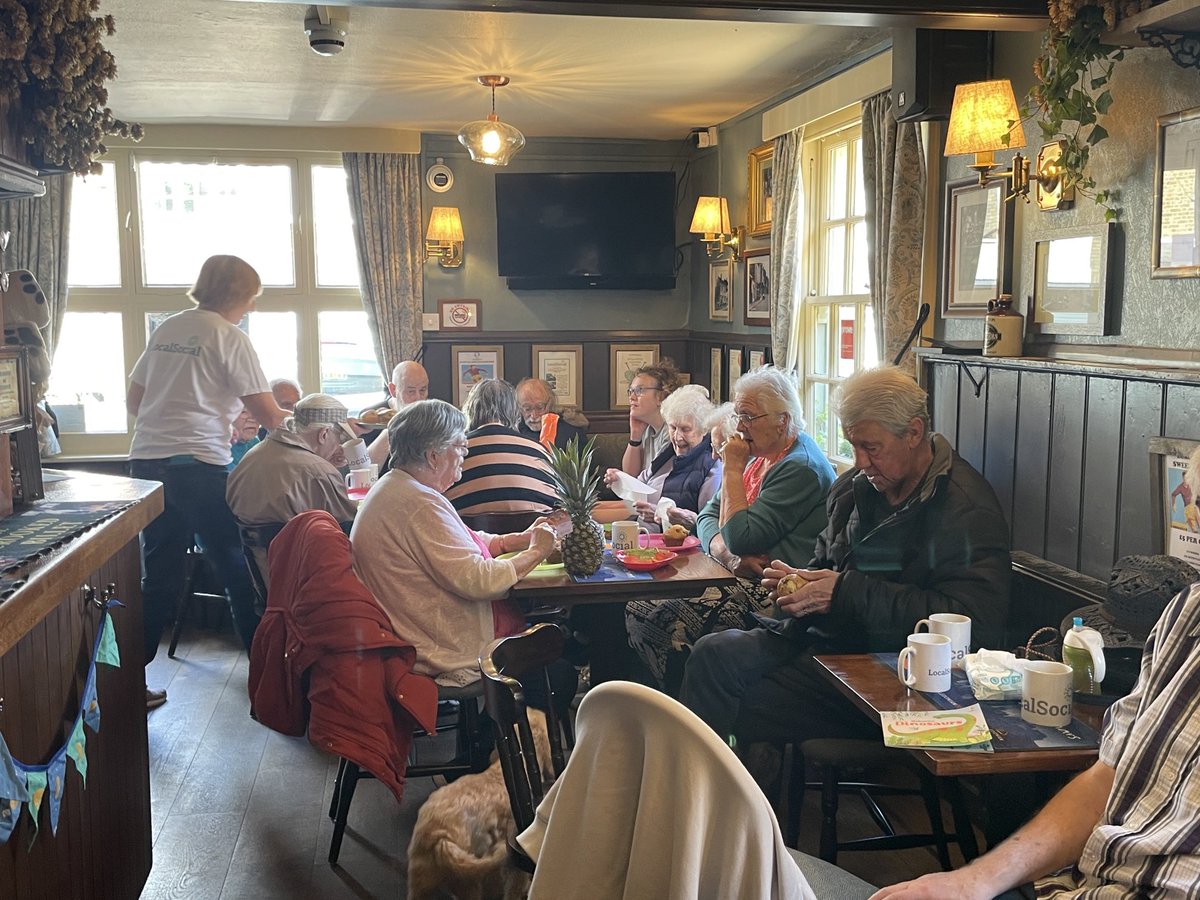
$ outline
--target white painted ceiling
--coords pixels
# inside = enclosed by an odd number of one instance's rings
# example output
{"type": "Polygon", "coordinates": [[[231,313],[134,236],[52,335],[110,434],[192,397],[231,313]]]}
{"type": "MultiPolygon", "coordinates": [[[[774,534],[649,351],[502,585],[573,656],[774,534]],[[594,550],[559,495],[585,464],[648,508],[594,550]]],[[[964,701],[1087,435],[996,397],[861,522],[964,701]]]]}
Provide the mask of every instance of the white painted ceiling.
{"type": "Polygon", "coordinates": [[[322,58],[309,49],[303,27],[306,5],[225,0],[101,0],[100,13],[114,15],[117,32],[104,41],[117,60],[118,78],[110,84],[109,104],[118,118],[146,123],[206,123],[382,127],[451,134],[467,121],[484,118],[490,107],[490,91],[474,82],[479,73],[507,73],[513,82],[496,93],[498,115],[530,136],[682,139],[691,128],[718,124],[794,85],[801,84],[837,61],[881,42],[888,34],[877,29],[773,23],[639,19],[353,7],[346,49],[339,56],[322,58]]]}

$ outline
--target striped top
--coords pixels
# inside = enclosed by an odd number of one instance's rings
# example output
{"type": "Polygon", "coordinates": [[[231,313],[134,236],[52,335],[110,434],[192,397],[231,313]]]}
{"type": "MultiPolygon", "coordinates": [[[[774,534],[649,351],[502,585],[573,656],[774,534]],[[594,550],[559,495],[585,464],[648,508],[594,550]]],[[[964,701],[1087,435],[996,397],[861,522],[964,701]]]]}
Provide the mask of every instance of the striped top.
{"type": "Polygon", "coordinates": [[[557,498],[546,453],[539,444],[502,425],[484,425],[468,434],[468,454],[464,462],[461,480],[444,492],[460,515],[474,515],[483,513],[524,511],[547,512],[555,506],[557,498]]]}
{"type": "Polygon", "coordinates": [[[1037,896],[1054,898],[1165,897],[1197,896],[1200,879],[1200,767],[1197,756],[1200,745],[1200,583],[1183,590],[1167,607],[1146,642],[1139,680],[1132,693],[1112,706],[1107,713],[1100,748],[1100,760],[1115,770],[1115,779],[1103,816],[1087,842],[1076,869],[1037,882],[1037,896]]]}

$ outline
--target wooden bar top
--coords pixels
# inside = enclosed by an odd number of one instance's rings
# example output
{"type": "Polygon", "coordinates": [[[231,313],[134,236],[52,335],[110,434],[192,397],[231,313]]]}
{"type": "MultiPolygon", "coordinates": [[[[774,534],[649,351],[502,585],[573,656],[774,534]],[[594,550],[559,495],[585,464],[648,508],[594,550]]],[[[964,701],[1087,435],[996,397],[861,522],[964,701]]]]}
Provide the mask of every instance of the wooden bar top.
{"type": "Polygon", "coordinates": [[[569,605],[625,601],[647,597],[655,598],[697,596],[709,587],[736,585],[736,577],[713,558],[697,550],[693,552],[683,552],[661,569],[651,572],[651,580],[614,581],[579,583],[563,571],[547,573],[530,573],[512,588],[509,596],[514,599],[546,600],[569,605]]]}
{"type": "MultiPolygon", "coordinates": [[[[70,591],[79,588],[82,581],[161,513],[164,505],[162,487],[158,482],[87,473],[73,473],[65,480],[48,483],[45,488],[47,501],[128,501],[129,506],[38,558],[5,573],[3,579],[10,587],[16,582],[16,590],[0,599],[0,655],[4,654],[55,608],[70,591]]],[[[39,500],[17,512],[36,510],[39,500]]]]}

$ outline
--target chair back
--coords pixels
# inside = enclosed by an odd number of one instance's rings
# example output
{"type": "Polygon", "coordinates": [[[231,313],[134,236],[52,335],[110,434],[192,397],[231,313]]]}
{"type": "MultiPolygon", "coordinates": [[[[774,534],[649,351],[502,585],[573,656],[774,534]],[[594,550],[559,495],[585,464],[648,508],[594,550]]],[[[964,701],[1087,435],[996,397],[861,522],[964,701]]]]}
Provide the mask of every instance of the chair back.
{"type": "Polygon", "coordinates": [[[490,512],[462,515],[461,518],[468,528],[493,534],[504,534],[523,531],[529,527],[538,518],[545,514],[535,511],[514,511],[510,512],[490,512]]]}
{"type": "Polygon", "coordinates": [[[560,725],[555,711],[547,665],[561,658],[566,637],[563,630],[556,625],[545,623],[536,625],[522,633],[494,641],[485,650],[479,661],[484,685],[485,706],[496,727],[496,745],[517,829],[522,830],[533,822],[535,810],[544,796],[542,769],[537,758],[535,742],[530,728],[522,681],[529,678],[545,679],[546,693],[550,700],[546,714],[553,770],[551,781],[565,768],[560,725]]]}

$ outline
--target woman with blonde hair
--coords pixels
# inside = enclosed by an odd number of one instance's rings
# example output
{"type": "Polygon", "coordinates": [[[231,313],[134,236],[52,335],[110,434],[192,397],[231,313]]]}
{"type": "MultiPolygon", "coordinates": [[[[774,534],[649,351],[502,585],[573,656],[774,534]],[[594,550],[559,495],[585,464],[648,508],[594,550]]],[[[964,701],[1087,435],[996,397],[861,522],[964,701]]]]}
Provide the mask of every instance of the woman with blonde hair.
{"type": "Polygon", "coordinates": [[[628,388],[630,437],[621,464],[621,470],[634,477],[647,468],[670,444],[670,436],[661,412],[662,403],[672,392],[683,384],[683,379],[672,360],[665,358],[656,363],[641,367],[634,372],[628,388]]]}

